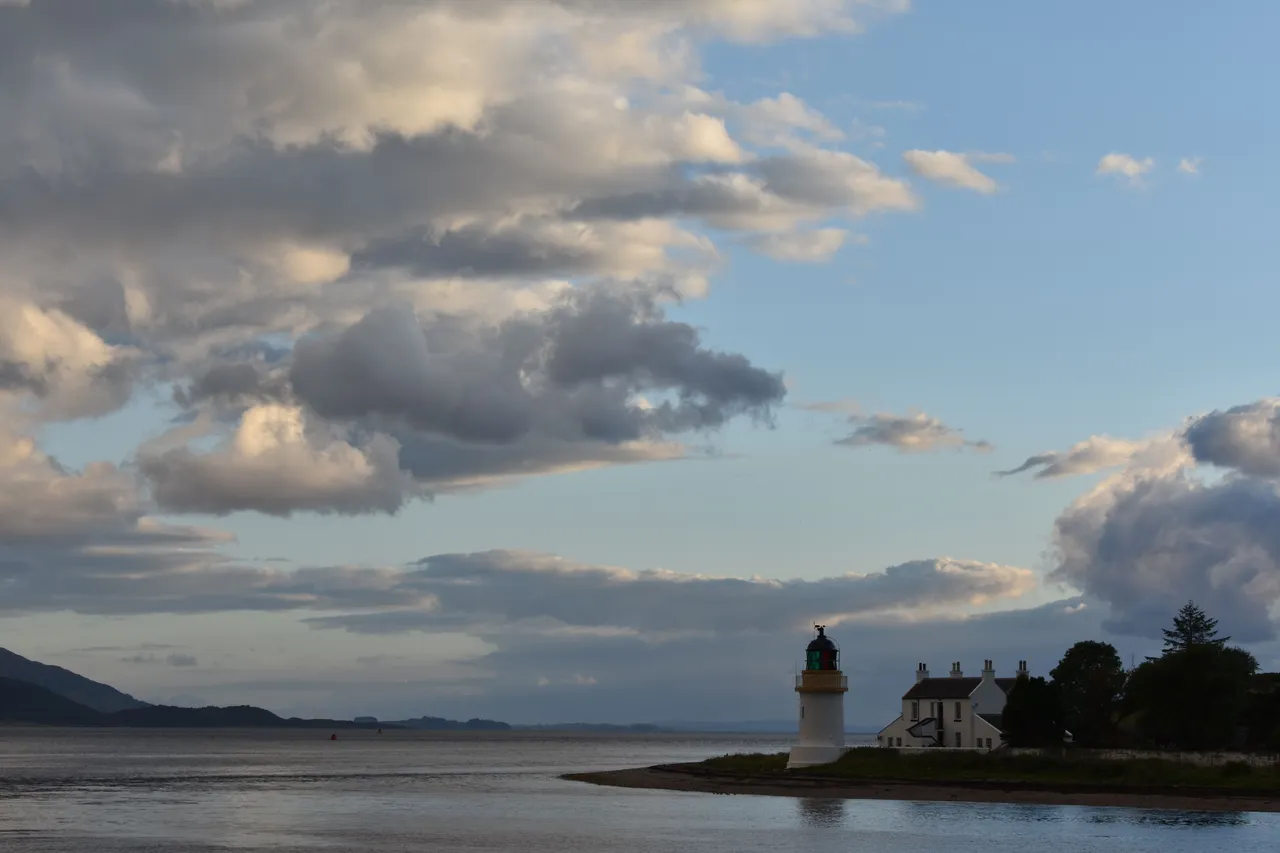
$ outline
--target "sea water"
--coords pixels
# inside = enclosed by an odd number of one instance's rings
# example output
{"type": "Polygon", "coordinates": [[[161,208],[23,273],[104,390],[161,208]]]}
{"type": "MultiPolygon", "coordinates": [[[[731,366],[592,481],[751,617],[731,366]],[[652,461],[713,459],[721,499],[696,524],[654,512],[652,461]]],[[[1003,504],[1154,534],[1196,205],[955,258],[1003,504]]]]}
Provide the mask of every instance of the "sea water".
{"type": "Polygon", "coordinates": [[[558,779],[560,773],[696,760],[729,752],[784,750],[790,743],[776,736],[690,735],[601,735],[505,733],[340,732],[333,742],[328,731],[173,731],[0,729],[0,852],[76,853],[234,851],[340,851],[390,853],[406,851],[513,851],[517,853],[673,853],[686,850],[713,853],[921,853],[934,850],[955,853],[1138,851],[1247,853],[1280,850],[1280,815],[1051,806],[807,799],[615,789],[558,779]]]}

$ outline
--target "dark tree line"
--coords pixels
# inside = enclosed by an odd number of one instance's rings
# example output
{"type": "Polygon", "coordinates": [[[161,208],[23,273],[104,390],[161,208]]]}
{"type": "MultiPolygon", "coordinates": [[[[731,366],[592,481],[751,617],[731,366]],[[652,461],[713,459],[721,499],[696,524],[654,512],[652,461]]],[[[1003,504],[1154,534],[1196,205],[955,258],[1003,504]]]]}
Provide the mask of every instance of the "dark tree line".
{"type": "Polygon", "coordinates": [[[1094,641],[1078,642],[1069,649],[1047,679],[1021,676],[1009,694],[1003,718],[1004,738],[1011,746],[1061,746],[1068,731],[1074,744],[1086,747],[1142,747],[1195,750],[1234,748],[1280,750],[1280,675],[1258,675],[1258,662],[1245,650],[1227,645],[1230,637],[1218,637],[1217,622],[1191,601],[1174,618],[1172,628],[1164,630],[1164,652],[1127,672],[1113,645],[1094,641]]]}

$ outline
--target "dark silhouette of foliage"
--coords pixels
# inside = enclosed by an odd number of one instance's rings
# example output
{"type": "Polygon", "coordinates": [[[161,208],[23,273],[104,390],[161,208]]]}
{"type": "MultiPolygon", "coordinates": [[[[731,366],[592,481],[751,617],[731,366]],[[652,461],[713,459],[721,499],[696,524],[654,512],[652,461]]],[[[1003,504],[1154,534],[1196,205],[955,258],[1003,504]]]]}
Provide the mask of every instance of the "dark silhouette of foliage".
{"type": "Polygon", "coordinates": [[[1252,655],[1242,649],[1207,643],[1199,643],[1145,662],[1130,675],[1126,691],[1126,707],[1134,715],[1137,733],[1149,744],[1160,747],[1198,750],[1226,748],[1238,744],[1238,729],[1242,724],[1249,689],[1259,665],[1252,655]]]}
{"type": "Polygon", "coordinates": [[[1231,637],[1218,638],[1216,628],[1218,621],[1211,618],[1193,602],[1189,601],[1174,618],[1174,625],[1172,629],[1164,629],[1164,653],[1181,652],[1198,645],[1212,645],[1222,648],[1231,637]]]}
{"type": "Polygon", "coordinates": [[[1064,725],[1072,733],[1075,744],[1088,747],[1113,746],[1116,738],[1116,718],[1126,679],[1123,664],[1115,648],[1109,642],[1083,641],[1071,646],[1050,675],[1060,697],[1064,725]]]}
{"type": "Polygon", "coordinates": [[[1247,732],[1247,743],[1250,749],[1271,752],[1280,752],[1280,674],[1274,673],[1254,675],[1246,697],[1242,723],[1247,732]]]}
{"type": "Polygon", "coordinates": [[[1003,713],[1003,738],[1008,745],[1016,747],[1052,747],[1062,745],[1064,737],[1064,729],[1061,699],[1057,687],[1042,677],[1031,677],[1020,675],[1009,693],[1003,713]]]}

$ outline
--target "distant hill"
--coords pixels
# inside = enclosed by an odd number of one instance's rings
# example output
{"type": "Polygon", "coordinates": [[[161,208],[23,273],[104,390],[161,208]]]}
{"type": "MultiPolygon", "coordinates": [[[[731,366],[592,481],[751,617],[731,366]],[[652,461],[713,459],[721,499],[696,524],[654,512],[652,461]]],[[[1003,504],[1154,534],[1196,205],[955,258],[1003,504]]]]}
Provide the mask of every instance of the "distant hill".
{"type": "Polygon", "coordinates": [[[77,703],[39,685],[8,678],[0,678],[0,723],[18,723],[69,726],[101,724],[102,715],[93,709],[77,703]]]}
{"type": "Polygon", "coordinates": [[[511,730],[512,726],[508,723],[492,720],[473,718],[464,722],[442,718],[425,716],[419,718],[390,722],[382,725],[419,730],[431,730],[454,731],[460,730],[483,731],[500,731],[511,730]]]}
{"type": "MultiPolygon", "coordinates": [[[[68,699],[39,685],[14,679],[0,678],[0,723],[59,726],[129,727],[142,728],[286,728],[361,729],[377,728],[377,724],[321,719],[282,718],[267,710],[251,706],[184,708],[168,706],[148,706],[104,714],[68,699]]],[[[393,724],[382,724],[387,728],[398,728],[393,724]]]]}
{"type": "MultiPolygon", "coordinates": [[[[157,728],[305,728],[362,729],[377,728],[378,724],[360,723],[351,721],[322,719],[283,718],[265,709],[247,705],[222,707],[212,706],[193,708],[157,705],[103,715],[101,725],[113,726],[157,728]]],[[[383,724],[383,727],[395,728],[395,724],[383,724]]]]}
{"type": "Polygon", "coordinates": [[[250,706],[187,708],[158,705],[144,708],[126,710],[104,715],[102,725],[161,728],[166,727],[191,728],[218,727],[284,727],[288,722],[268,710],[250,706]]]}
{"type": "Polygon", "coordinates": [[[0,647],[0,677],[37,685],[90,709],[104,713],[148,707],[146,703],[107,685],[96,682],[63,668],[33,661],[0,647]]]}

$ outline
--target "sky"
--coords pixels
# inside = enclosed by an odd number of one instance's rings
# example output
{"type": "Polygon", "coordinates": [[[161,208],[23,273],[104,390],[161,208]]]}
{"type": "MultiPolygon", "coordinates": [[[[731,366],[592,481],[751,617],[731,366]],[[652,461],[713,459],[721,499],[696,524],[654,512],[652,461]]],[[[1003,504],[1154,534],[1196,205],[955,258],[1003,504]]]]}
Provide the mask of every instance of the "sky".
{"type": "Polygon", "coordinates": [[[0,635],[0,645],[162,703],[258,704],[291,716],[481,716],[520,722],[772,719],[795,714],[790,678],[817,621],[842,645],[850,724],[887,724],[919,661],[1047,672],[1073,641],[1107,640],[1130,662],[1159,648],[1160,629],[1192,598],[1274,670],[1280,579],[1280,456],[1275,217],[1277,112],[1266,109],[1280,9],[1260,0],[1220,8],[1189,2],[1032,4],[885,0],[0,0],[0,635]]]}

